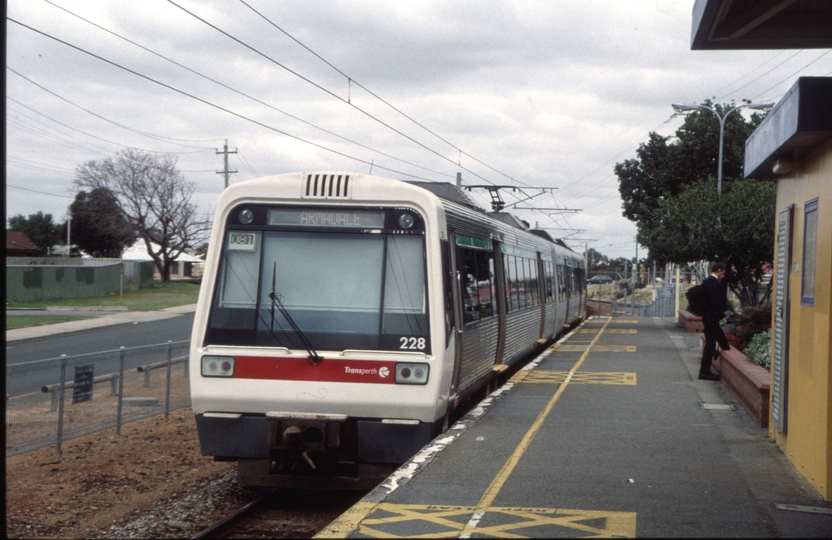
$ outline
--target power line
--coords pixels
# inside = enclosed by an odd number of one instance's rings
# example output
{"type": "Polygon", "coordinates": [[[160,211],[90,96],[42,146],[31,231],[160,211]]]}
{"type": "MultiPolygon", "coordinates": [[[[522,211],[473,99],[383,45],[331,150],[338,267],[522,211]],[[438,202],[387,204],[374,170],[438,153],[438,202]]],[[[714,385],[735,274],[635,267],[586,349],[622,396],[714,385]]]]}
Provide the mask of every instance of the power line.
{"type": "MultiPolygon", "coordinates": [[[[453,143],[447,140],[438,134],[369,89],[344,72],[327,60],[258,11],[243,0],[238,0],[244,5],[272,26],[288,37],[342,76],[346,78],[349,84],[354,84],[414,124],[467,157],[512,181],[528,186],[528,185],[508,175],[485,163],[474,156],[466,152],[453,143]]],[[[351,106],[353,104],[348,100],[351,106]]]]}
{"type": "Polygon", "coordinates": [[[817,57],[813,60],[784,79],[774,85],[768,89],[762,92],[752,99],[756,99],[767,92],[777,87],[782,83],[787,81],[799,73],[831,52],[832,52],[832,49],[825,52],[817,57]]]}
{"type": "MultiPolygon", "coordinates": [[[[127,145],[103,138],[98,136],[78,129],[59,121],[32,108],[13,98],[7,96],[7,100],[11,101],[40,116],[41,116],[54,123],[84,135],[110,144],[127,148],[135,148],[135,145],[127,145]]],[[[200,153],[205,151],[189,152],[161,152],[152,150],[142,149],[151,153],[164,153],[176,155],[182,155],[200,153]]],[[[17,113],[35,122],[37,121],[21,113],[17,113]]],[[[110,151],[102,147],[95,147],[106,152],[110,151]]]]}
{"type": "MultiPolygon", "coordinates": [[[[776,69],[802,52],[804,51],[801,49],[783,61],[764,73],[744,85],[729,92],[728,94],[735,93],[744,88],[755,82],[776,69]]],[[[719,98],[720,100],[727,96],[727,95],[719,98]]]]}
{"type": "MultiPolygon", "coordinates": [[[[272,63],[278,66],[307,83],[324,92],[328,95],[345,104],[388,129],[410,141],[427,151],[484,181],[493,184],[494,182],[483,177],[440,153],[378,118],[328,89],[284,65],[252,46],[176,3],[171,0],[166,1],[198,20],[272,63]]],[[[370,166],[366,161],[360,160],[370,166]]]]}
{"type": "MultiPolygon", "coordinates": [[[[372,162],[362,159],[291,134],[264,123],[211,102],[131,69],[51,35],[11,18],[7,16],[7,20],[92,57],[102,61],[110,65],[187,97],[246,121],[304,143],[340,156],[372,166],[372,162]]],[[[412,174],[379,165],[374,165],[378,168],[413,178],[428,181],[430,180],[412,174]]]]}
{"type": "MultiPolygon", "coordinates": [[[[93,116],[111,124],[134,133],[167,143],[182,146],[201,149],[199,151],[212,150],[214,148],[198,147],[182,144],[173,139],[168,138],[144,132],[109,119],[77,104],[27,77],[7,65],[6,69],[17,75],[37,87],[65,102],[93,116]]],[[[118,67],[122,67],[73,45],[10,18],[6,19],[51,39],[104,61],[118,67]]],[[[121,68],[129,71],[127,68],[121,68]]]]}
{"type": "Polygon", "coordinates": [[[278,108],[253,96],[239,90],[193,69],[147,47],[108,29],[47,0],[43,0],[51,5],[111,35],[145,51],[195,75],[211,82],[290,118],[349,143],[361,147],[378,154],[408,165],[442,176],[453,177],[452,175],[433,170],[402,159],[374,148],[368,146],[324,128],[278,108]]]}
{"type": "Polygon", "coordinates": [[[9,184],[7,184],[7,187],[40,194],[72,200],[74,200],[72,197],[60,195],[53,193],[46,192],[9,184]]]}

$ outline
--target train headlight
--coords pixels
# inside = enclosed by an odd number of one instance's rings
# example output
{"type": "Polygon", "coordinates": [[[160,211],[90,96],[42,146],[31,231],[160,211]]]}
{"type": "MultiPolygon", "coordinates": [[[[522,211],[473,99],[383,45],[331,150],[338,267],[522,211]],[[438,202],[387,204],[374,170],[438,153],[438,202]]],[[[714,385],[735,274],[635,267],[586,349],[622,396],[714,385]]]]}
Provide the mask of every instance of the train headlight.
{"type": "Polygon", "coordinates": [[[251,224],[254,218],[253,212],[249,209],[243,209],[239,215],[239,219],[241,223],[246,225],[251,224]]]}
{"type": "Polygon", "coordinates": [[[206,356],[208,355],[202,357],[202,367],[201,372],[203,377],[232,377],[234,373],[235,361],[235,357],[225,356],[206,356]]]}
{"type": "Polygon", "coordinates": [[[409,229],[413,227],[414,223],[414,217],[408,213],[404,213],[399,216],[398,221],[399,226],[403,229],[409,229]]]}
{"type": "Polygon", "coordinates": [[[401,384],[408,384],[423,385],[427,383],[429,371],[429,365],[424,363],[396,363],[395,382],[401,384]]]}

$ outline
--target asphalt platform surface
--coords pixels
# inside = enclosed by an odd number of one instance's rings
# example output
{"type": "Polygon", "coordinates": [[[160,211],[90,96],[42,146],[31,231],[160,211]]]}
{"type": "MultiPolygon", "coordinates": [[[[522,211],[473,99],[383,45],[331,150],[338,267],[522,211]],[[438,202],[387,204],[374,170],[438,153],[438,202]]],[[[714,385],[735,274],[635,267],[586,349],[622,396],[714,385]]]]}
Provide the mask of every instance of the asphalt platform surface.
{"type": "MultiPolygon", "coordinates": [[[[657,537],[832,538],[832,505],[801,475],[723,383],[697,380],[700,351],[699,334],[684,333],[671,318],[617,316],[591,318],[542,354],[342,516],[319,533],[317,537],[458,537],[462,538],[657,537]]],[[[95,318],[6,331],[6,341],[27,340],[109,326],[169,318],[194,311],[194,304],[153,312],[85,313],[95,318]]]]}
{"type": "Polygon", "coordinates": [[[592,318],[554,345],[378,487],[321,532],[317,537],[477,537],[685,537],[832,538],[832,506],[807,482],[723,383],[698,380],[699,335],[682,332],[674,319],[620,316],[592,318]]]}

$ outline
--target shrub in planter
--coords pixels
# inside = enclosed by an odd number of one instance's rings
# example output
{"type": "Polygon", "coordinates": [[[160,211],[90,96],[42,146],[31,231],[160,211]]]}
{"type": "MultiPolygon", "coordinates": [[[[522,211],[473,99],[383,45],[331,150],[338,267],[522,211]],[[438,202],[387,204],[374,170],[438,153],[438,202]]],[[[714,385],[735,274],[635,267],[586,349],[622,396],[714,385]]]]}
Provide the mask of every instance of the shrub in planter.
{"type": "Polygon", "coordinates": [[[747,346],[752,338],[756,335],[765,332],[771,328],[771,304],[767,302],[760,306],[750,307],[744,308],[742,312],[735,317],[732,325],[725,328],[726,336],[733,347],[742,352],[747,346]]]}
{"type": "Polygon", "coordinates": [[[761,366],[770,371],[771,357],[771,330],[769,329],[752,337],[745,349],[744,354],[752,361],[756,364],[761,366]]]}

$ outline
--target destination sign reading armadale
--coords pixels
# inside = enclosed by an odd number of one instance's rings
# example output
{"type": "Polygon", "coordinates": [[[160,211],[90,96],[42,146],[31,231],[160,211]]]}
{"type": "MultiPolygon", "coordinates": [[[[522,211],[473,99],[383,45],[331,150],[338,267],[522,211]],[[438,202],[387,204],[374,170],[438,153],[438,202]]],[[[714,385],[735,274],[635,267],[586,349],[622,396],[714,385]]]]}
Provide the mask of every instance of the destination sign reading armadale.
{"type": "Polygon", "coordinates": [[[330,210],[309,210],[271,209],[268,215],[269,225],[317,227],[354,228],[384,228],[384,212],[376,211],[330,210]]]}

